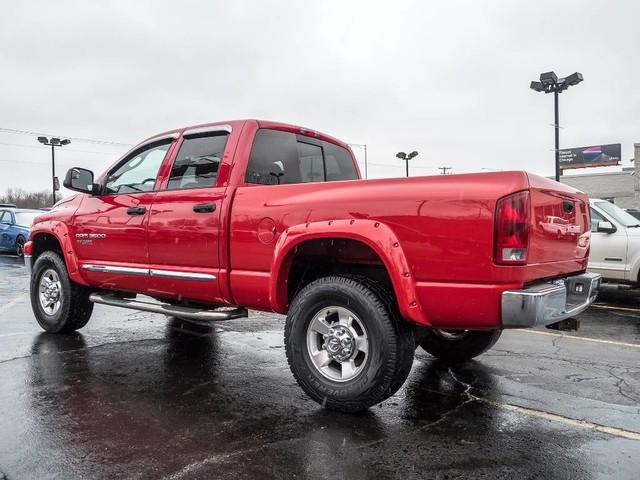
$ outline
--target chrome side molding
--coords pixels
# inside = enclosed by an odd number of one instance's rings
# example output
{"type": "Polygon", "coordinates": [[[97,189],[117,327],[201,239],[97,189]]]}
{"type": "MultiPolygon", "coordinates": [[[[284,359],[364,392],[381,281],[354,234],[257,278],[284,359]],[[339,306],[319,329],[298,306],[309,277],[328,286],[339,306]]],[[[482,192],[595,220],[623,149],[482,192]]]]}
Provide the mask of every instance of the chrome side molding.
{"type": "Polygon", "coordinates": [[[156,269],[150,269],[150,276],[155,277],[170,278],[183,279],[205,281],[209,281],[216,280],[216,276],[211,274],[188,272],[172,271],[156,269]]]}
{"type": "Polygon", "coordinates": [[[104,265],[86,264],[81,267],[84,270],[96,272],[113,273],[133,275],[137,275],[188,280],[205,281],[213,281],[217,279],[216,275],[196,272],[186,272],[156,269],[150,269],[109,265],[104,265]]]}
{"type": "Polygon", "coordinates": [[[110,273],[117,273],[135,275],[149,275],[149,269],[130,267],[103,265],[86,264],[81,267],[85,270],[90,271],[110,273]]]}

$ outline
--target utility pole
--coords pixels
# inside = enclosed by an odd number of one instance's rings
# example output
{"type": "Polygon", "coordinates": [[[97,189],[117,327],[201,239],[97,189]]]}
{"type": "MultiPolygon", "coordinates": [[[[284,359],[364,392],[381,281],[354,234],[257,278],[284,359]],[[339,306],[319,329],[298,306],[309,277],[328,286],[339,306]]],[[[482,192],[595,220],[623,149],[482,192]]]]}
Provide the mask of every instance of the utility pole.
{"type": "Polygon", "coordinates": [[[555,180],[559,182],[560,180],[560,176],[562,173],[560,167],[559,142],[559,128],[560,130],[559,121],[559,92],[554,90],[554,121],[555,141],[554,145],[555,155],[555,180]]]}
{"type": "Polygon", "coordinates": [[[367,146],[368,145],[364,144],[364,151],[365,169],[365,179],[369,178],[368,177],[367,164],[367,146]]]}
{"type": "Polygon", "coordinates": [[[452,167],[438,167],[439,170],[441,170],[441,174],[444,175],[446,175],[448,170],[452,170],[452,167]]]}
{"type": "Polygon", "coordinates": [[[369,178],[368,177],[368,170],[367,149],[367,145],[365,144],[357,144],[349,143],[348,145],[355,147],[363,148],[364,152],[364,167],[365,179],[369,178]]]}
{"type": "Polygon", "coordinates": [[[51,146],[52,177],[52,198],[53,202],[52,205],[56,204],[56,192],[57,188],[56,181],[57,179],[55,175],[55,148],[67,145],[72,142],[68,139],[62,139],[55,137],[49,138],[42,136],[37,137],[37,139],[40,143],[44,145],[51,146]]]}

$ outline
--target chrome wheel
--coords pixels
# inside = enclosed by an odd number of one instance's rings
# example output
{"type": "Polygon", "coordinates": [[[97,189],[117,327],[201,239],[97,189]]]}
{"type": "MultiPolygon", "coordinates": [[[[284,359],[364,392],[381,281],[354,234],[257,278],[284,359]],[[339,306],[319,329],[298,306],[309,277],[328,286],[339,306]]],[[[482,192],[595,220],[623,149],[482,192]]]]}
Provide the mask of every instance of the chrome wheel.
{"type": "Polygon", "coordinates": [[[460,340],[467,336],[469,330],[452,330],[434,329],[433,332],[445,340],[454,341],[460,340]]]}
{"type": "Polygon", "coordinates": [[[62,299],[62,285],[58,273],[52,269],[47,269],[40,278],[38,291],[40,305],[45,314],[51,316],[55,315],[60,308],[62,299]]]}
{"type": "Polygon", "coordinates": [[[361,320],[352,312],[346,308],[335,306],[330,306],[323,309],[314,316],[307,329],[307,348],[312,364],[320,374],[329,379],[338,382],[344,382],[354,379],[363,371],[368,359],[368,339],[366,330],[361,320]]]}

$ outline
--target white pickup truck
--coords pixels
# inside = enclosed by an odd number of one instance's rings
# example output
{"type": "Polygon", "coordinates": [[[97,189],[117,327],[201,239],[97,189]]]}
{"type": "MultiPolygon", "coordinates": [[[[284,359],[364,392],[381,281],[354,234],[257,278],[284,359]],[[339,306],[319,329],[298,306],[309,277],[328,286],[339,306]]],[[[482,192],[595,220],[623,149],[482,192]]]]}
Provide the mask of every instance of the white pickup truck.
{"type": "Polygon", "coordinates": [[[545,233],[557,236],[559,239],[567,235],[576,236],[580,235],[581,232],[580,225],[573,224],[568,220],[555,216],[547,216],[543,222],[539,222],[541,227],[545,233]]]}
{"type": "Polygon", "coordinates": [[[589,271],[601,274],[604,280],[608,280],[612,282],[630,284],[634,286],[639,286],[640,254],[640,221],[636,218],[619,207],[605,200],[597,199],[590,199],[592,228],[591,244],[588,267],[589,271]]]}

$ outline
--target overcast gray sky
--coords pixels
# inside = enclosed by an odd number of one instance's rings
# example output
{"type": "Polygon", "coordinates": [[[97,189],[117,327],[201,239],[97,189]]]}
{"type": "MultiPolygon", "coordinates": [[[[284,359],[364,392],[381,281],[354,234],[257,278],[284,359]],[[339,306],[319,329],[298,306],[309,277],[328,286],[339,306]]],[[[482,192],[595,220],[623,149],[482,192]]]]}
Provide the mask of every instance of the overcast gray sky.
{"type": "MultiPolygon", "coordinates": [[[[553,174],[552,96],[535,93],[527,87],[540,72],[553,69],[562,76],[580,70],[586,81],[561,95],[561,147],[622,142],[624,166],[633,155],[633,142],[640,142],[640,64],[638,59],[640,1],[446,1],[222,1],[131,2],[42,1],[4,2],[0,19],[0,128],[14,129],[128,143],[135,143],[159,131],[203,122],[241,118],[260,118],[284,121],[327,132],[346,141],[368,144],[370,177],[403,176],[403,163],[394,157],[398,150],[418,150],[420,155],[410,163],[412,174],[436,174],[438,166],[452,166],[457,173],[484,169],[524,169],[546,175],[553,174]]],[[[31,136],[0,132],[0,192],[10,186],[40,191],[50,186],[50,153],[31,136]]],[[[128,148],[75,141],[57,152],[58,176],[75,164],[102,171],[128,148]]]]}

